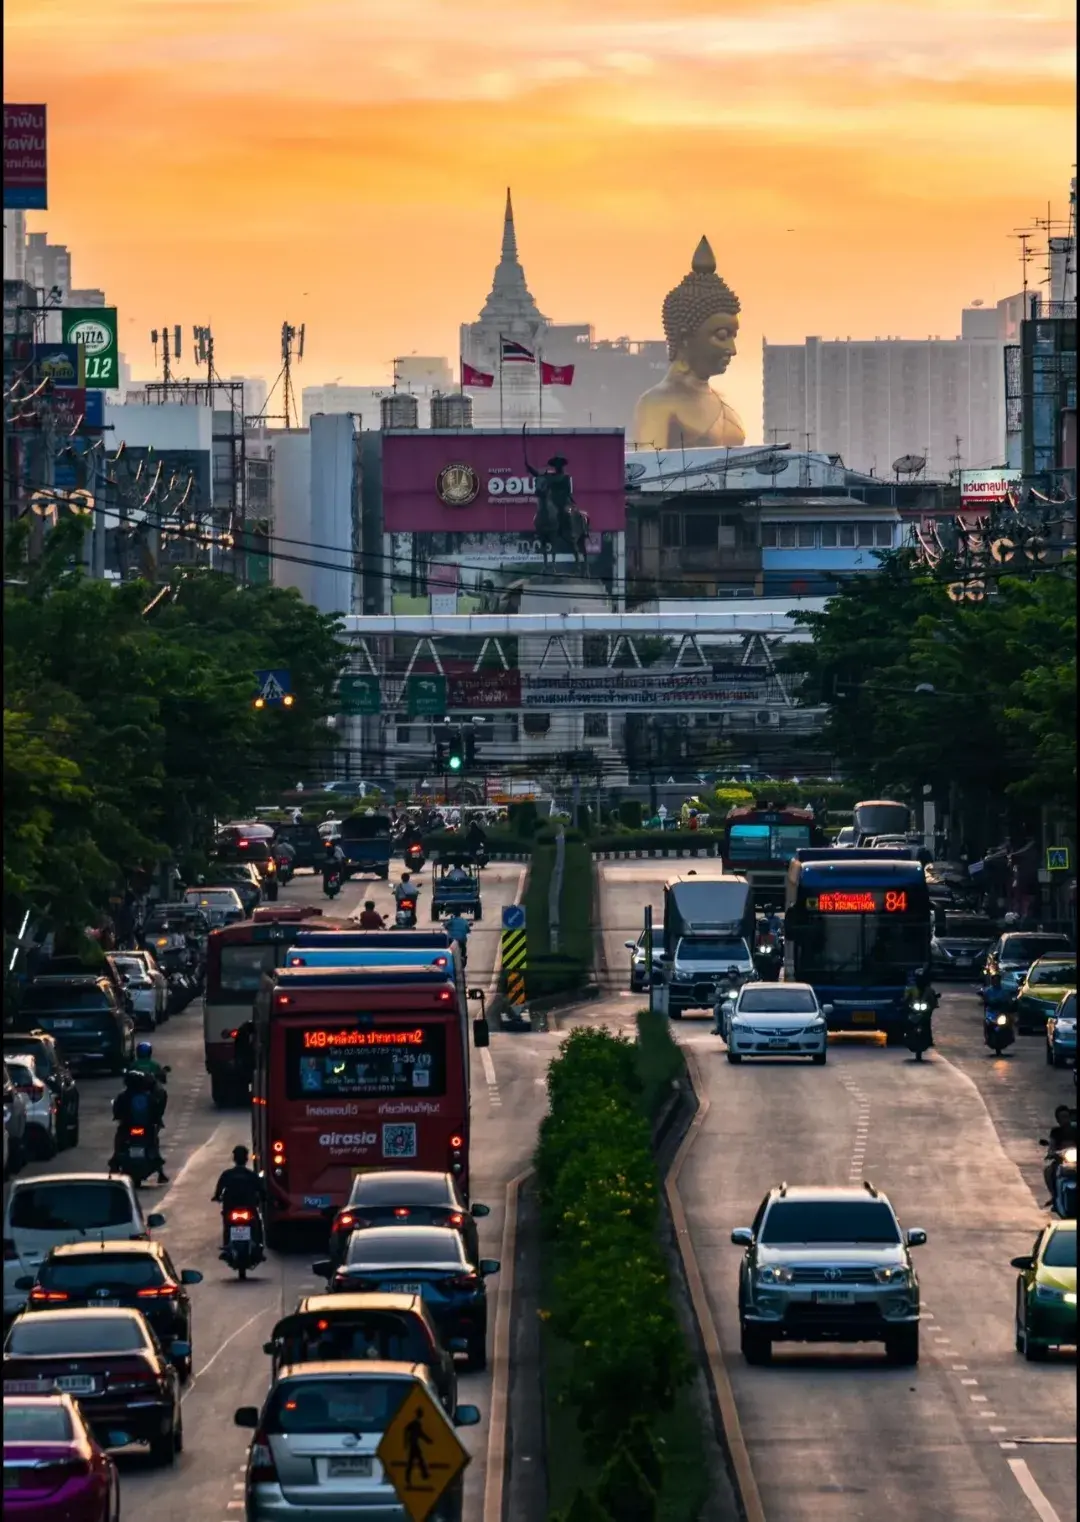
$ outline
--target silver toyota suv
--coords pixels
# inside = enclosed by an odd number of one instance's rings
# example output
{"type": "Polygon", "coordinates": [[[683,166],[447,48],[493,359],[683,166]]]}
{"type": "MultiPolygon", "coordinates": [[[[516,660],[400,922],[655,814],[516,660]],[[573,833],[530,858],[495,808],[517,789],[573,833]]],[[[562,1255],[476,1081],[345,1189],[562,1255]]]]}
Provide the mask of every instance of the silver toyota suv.
{"type": "Polygon", "coordinates": [[[817,1187],[780,1185],[765,1197],[751,1227],[734,1229],[730,1240],[746,1249],[741,1265],[738,1296],[742,1353],[749,1364],[767,1363],[774,1341],[883,1341],[889,1362],[910,1366],[918,1363],[920,1303],[918,1280],[910,1261],[909,1249],[926,1243],[926,1231],[914,1227],[902,1233],[891,1203],[871,1183],[860,1187],[817,1187]]]}

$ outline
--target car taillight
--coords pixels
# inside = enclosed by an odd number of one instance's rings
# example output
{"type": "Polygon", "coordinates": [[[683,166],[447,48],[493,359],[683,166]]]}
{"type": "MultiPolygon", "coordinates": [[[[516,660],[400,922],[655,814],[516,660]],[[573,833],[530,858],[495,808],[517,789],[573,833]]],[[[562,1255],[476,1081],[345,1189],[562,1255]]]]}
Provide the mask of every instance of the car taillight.
{"type": "Polygon", "coordinates": [[[88,1476],[91,1471],[90,1461],[82,1456],[73,1455],[69,1458],[53,1461],[33,1467],[19,1468],[18,1488],[25,1490],[49,1492],[57,1489],[69,1480],[88,1476]]]}
{"type": "Polygon", "coordinates": [[[333,1232],[348,1232],[359,1226],[365,1226],[369,1224],[366,1220],[357,1217],[350,1212],[344,1212],[335,1219],[332,1229],[333,1232]]]}
{"type": "Polygon", "coordinates": [[[68,1292],[53,1290],[49,1290],[36,1285],[30,1292],[29,1298],[32,1303],[51,1303],[67,1301],[69,1297],[68,1292]]]}
{"type": "Polygon", "coordinates": [[[142,1288],[137,1291],[137,1298],[166,1298],[175,1297],[178,1292],[178,1286],[170,1280],[162,1285],[142,1288]]]}
{"type": "Polygon", "coordinates": [[[409,1208],[405,1207],[396,1207],[393,1212],[395,1219],[408,1219],[411,1213],[409,1208]]]}
{"type": "Polygon", "coordinates": [[[249,1456],[248,1481],[252,1484],[278,1482],[278,1476],[271,1449],[265,1434],[261,1429],[255,1431],[249,1456]]]}
{"type": "Polygon", "coordinates": [[[40,1100],[44,1092],[44,1085],[37,1081],[33,1081],[26,1085],[21,1084],[15,1086],[18,1092],[29,1096],[35,1103],[40,1100]]]}
{"type": "Polygon", "coordinates": [[[460,1290],[475,1290],[480,1283],[480,1277],[474,1273],[468,1273],[455,1276],[448,1281],[449,1287],[460,1290]]]}
{"type": "Polygon", "coordinates": [[[229,1219],[230,1223],[241,1223],[250,1222],[253,1218],[253,1211],[246,1209],[235,1209],[229,1211],[229,1219]]]}
{"type": "Polygon", "coordinates": [[[116,1378],[106,1371],[105,1379],[108,1390],[112,1393],[130,1392],[134,1393],[157,1389],[159,1382],[158,1373],[148,1368],[120,1370],[116,1378]]]}
{"type": "Polygon", "coordinates": [[[446,1222],[446,1226],[457,1229],[464,1225],[465,1216],[459,1212],[455,1212],[448,1215],[446,1222]]]}

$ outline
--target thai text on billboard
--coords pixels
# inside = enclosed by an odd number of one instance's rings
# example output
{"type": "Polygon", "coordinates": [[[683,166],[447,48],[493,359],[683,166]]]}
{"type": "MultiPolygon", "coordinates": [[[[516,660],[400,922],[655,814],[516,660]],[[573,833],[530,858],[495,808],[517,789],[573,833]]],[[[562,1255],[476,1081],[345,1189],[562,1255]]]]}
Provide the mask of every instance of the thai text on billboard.
{"type": "Polygon", "coordinates": [[[563,458],[576,504],[588,517],[591,532],[622,531],[625,526],[624,436],[621,430],[583,430],[522,436],[521,432],[486,431],[389,433],[382,436],[382,489],[385,532],[429,532],[530,534],[537,507],[533,472],[546,472],[552,459],[563,458]]]}
{"type": "Polygon", "coordinates": [[[674,708],[721,709],[726,707],[764,704],[770,700],[768,678],[764,668],[715,668],[690,670],[619,670],[608,668],[577,668],[554,672],[523,673],[521,679],[521,707],[526,708],[588,708],[593,709],[674,708]]]}
{"type": "Polygon", "coordinates": [[[4,209],[41,210],[47,209],[46,105],[10,105],[4,102],[4,209]]]}
{"type": "Polygon", "coordinates": [[[960,475],[961,505],[991,504],[1003,502],[1011,490],[1019,490],[1021,482],[1021,471],[999,469],[982,471],[962,471],[960,475]]]}

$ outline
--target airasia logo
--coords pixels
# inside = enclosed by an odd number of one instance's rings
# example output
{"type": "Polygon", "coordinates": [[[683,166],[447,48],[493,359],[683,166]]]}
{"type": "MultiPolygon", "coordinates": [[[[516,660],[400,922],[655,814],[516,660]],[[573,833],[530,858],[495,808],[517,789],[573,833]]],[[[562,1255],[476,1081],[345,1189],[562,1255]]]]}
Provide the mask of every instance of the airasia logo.
{"type": "Polygon", "coordinates": [[[377,1140],[376,1133],[325,1133],[319,1136],[319,1145],[328,1148],[343,1148],[348,1147],[365,1148],[374,1146],[377,1140]]]}

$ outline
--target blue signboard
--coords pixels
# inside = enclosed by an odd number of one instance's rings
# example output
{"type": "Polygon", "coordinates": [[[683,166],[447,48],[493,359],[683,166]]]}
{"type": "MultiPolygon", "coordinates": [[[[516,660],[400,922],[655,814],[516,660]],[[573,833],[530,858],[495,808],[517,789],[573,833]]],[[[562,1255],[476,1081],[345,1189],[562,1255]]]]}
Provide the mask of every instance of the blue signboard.
{"type": "Polygon", "coordinates": [[[256,696],[267,704],[280,704],[291,691],[291,678],[289,670],[279,669],[268,669],[255,671],[256,696]]]}
{"type": "Polygon", "coordinates": [[[504,905],[502,909],[502,928],[506,930],[517,930],[526,928],[526,911],[524,905],[504,905]]]}

